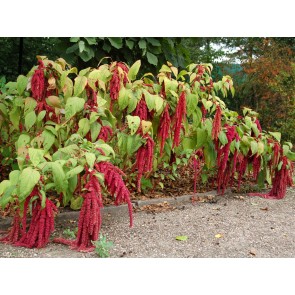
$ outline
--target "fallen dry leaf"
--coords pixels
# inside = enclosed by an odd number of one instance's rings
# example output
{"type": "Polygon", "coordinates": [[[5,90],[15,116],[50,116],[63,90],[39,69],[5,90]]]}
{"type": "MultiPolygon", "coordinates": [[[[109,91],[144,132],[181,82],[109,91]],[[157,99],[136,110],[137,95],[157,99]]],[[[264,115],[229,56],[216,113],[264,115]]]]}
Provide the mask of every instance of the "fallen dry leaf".
{"type": "Polygon", "coordinates": [[[244,196],[234,196],[235,199],[244,200],[245,199],[244,196]]]}
{"type": "Polygon", "coordinates": [[[269,210],[268,207],[264,207],[266,208],[260,208],[260,210],[268,211],[269,210]]]}
{"type": "Polygon", "coordinates": [[[256,256],[257,251],[256,250],[255,248],[251,248],[249,252],[251,255],[256,256]]]}

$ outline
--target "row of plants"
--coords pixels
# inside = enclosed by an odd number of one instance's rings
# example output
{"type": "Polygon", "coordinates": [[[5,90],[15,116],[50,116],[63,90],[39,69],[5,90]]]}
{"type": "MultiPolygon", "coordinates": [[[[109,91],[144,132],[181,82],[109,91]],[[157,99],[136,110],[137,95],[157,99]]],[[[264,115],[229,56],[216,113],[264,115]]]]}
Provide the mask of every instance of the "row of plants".
{"type": "Polygon", "coordinates": [[[74,209],[81,209],[76,241],[58,238],[53,241],[66,244],[79,251],[93,251],[93,242],[98,239],[101,223],[101,211],[104,196],[111,195],[117,204],[128,203],[131,227],[132,225],[132,208],[130,192],[141,191],[143,187],[164,187],[165,178],[176,180],[178,167],[190,165],[194,172],[194,192],[200,181],[206,181],[209,175],[214,174],[218,192],[223,193],[228,186],[240,185],[245,176],[250,175],[261,187],[272,183],[271,191],[261,197],[283,199],[288,185],[292,185],[292,173],[295,156],[290,142],[280,143],[280,132],[263,132],[258,119],[258,114],[250,109],[245,108],[242,115],[228,109],[221,98],[234,93],[233,80],[228,76],[224,76],[221,81],[214,82],[211,76],[212,64],[191,64],[184,70],[180,71],[169,62],[162,66],[156,77],[151,72],[137,78],[141,64],[138,60],[130,67],[120,61],[78,71],[61,58],[53,62],[40,55],[37,63],[26,76],[20,75],[15,82],[9,82],[1,89],[0,100],[1,151],[2,169],[10,169],[9,177],[0,183],[0,205],[4,208],[11,207],[15,212],[11,230],[0,241],[17,246],[42,248],[47,244],[54,229],[54,219],[59,207],[69,205],[74,209]],[[32,219],[26,220],[30,213],[32,219]]]}

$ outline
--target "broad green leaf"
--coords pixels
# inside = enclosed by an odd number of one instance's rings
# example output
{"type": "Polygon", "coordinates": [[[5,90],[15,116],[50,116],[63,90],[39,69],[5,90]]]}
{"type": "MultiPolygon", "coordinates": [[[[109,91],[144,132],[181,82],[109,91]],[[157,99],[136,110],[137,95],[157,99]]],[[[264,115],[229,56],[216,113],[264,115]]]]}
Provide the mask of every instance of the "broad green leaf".
{"type": "Polygon", "coordinates": [[[35,168],[40,162],[44,161],[44,157],[45,151],[40,149],[29,148],[28,151],[30,159],[30,160],[35,168]]]}
{"type": "Polygon", "coordinates": [[[77,113],[83,110],[85,102],[83,98],[75,97],[71,97],[67,99],[67,102],[65,108],[65,116],[67,120],[74,116],[77,113]]]}
{"type": "Polygon", "coordinates": [[[47,151],[51,148],[55,141],[55,135],[51,132],[48,130],[44,130],[42,133],[42,137],[44,138],[43,145],[44,150],[47,151]]]}
{"type": "Polygon", "coordinates": [[[84,167],[82,166],[78,166],[74,168],[67,172],[65,176],[67,180],[68,179],[71,178],[76,175],[81,173],[84,169],[84,167]]]}
{"type": "Polygon", "coordinates": [[[135,62],[130,68],[128,73],[128,77],[131,81],[135,80],[137,74],[141,65],[141,61],[139,60],[135,62]]]}
{"type": "Polygon", "coordinates": [[[292,160],[290,161],[295,161],[295,153],[290,151],[288,151],[286,155],[288,159],[292,160]]]}
{"type": "Polygon", "coordinates": [[[22,202],[26,199],[27,196],[29,196],[35,186],[38,182],[40,178],[40,173],[36,170],[30,167],[26,167],[21,173],[19,179],[20,179],[19,183],[18,192],[19,201],[22,202]]]}
{"type": "Polygon", "coordinates": [[[128,115],[126,116],[127,120],[128,126],[129,127],[131,131],[131,135],[135,134],[138,129],[140,125],[140,118],[138,116],[134,116],[128,115]]]}
{"type": "Polygon", "coordinates": [[[109,156],[111,153],[115,159],[115,153],[112,147],[109,145],[105,143],[101,140],[99,140],[103,143],[100,143],[96,144],[96,147],[102,149],[106,156],[109,156]]]}
{"type": "Polygon", "coordinates": [[[21,134],[18,139],[17,142],[17,149],[18,149],[27,145],[30,141],[30,136],[26,134],[21,134]]]}
{"type": "Polygon", "coordinates": [[[129,96],[129,90],[126,90],[125,86],[124,88],[123,86],[120,90],[118,100],[119,109],[122,110],[123,110],[127,107],[129,103],[129,99],[128,94],[129,96]]]}
{"type": "Polygon", "coordinates": [[[25,117],[25,126],[27,131],[29,131],[32,126],[36,123],[36,119],[37,119],[36,115],[34,111],[32,111],[28,113],[25,117]]]}
{"type": "Polygon", "coordinates": [[[140,49],[146,49],[146,41],[142,39],[141,39],[138,44],[140,49]]]}
{"type": "Polygon", "coordinates": [[[0,184],[0,196],[3,195],[3,194],[7,189],[9,187],[13,184],[10,183],[12,182],[8,180],[3,180],[0,184]]]}
{"type": "Polygon", "coordinates": [[[14,107],[10,113],[9,117],[11,122],[16,130],[19,130],[20,113],[20,111],[18,107],[14,107]]]}
{"type": "Polygon", "coordinates": [[[96,141],[101,129],[101,124],[96,121],[97,122],[93,122],[90,126],[90,128],[91,138],[92,142],[96,141]]]}
{"type": "Polygon", "coordinates": [[[208,134],[205,129],[199,128],[197,128],[197,144],[195,148],[197,149],[201,147],[204,147],[205,143],[207,142],[208,134]]]}
{"type": "Polygon", "coordinates": [[[258,145],[257,150],[258,154],[261,154],[259,155],[263,154],[264,150],[264,146],[263,142],[258,142],[258,145]]]}
{"type": "Polygon", "coordinates": [[[279,132],[269,132],[269,134],[271,134],[279,143],[281,139],[281,133],[279,132]]]}
{"type": "Polygon", "coordinates": [[[93,169],[96,158],[95,154],[87,152],[86,154],[85,152],[85,155],[86,161],[89,167],[89,168],[93,169]]]}
{"type": "Polygon", "coordinates": [[[45,116],[46,114],[46,110],[44,110],[40,112],[37,117],[37,122],[41,122],[45,116]]]}
{"type": "Polygon", "coordinates": [[[155,102],[155,106],[156,112],[159,112],[163,106],[164,101],[163,98],[159,97],[161,96],[155,95],[154,96],[155,102]]]}
{"type": "Polygon", "coordinates": [[[120,37],[108,37],[107,39],[110,41],[111,45],[117,49],[121,49],[123,45],[122,38],[120,37]]]}
{"type": "Polygon", "coordinates": [[[158,60],[157,56],[150,52],[147,52],[147,58],[149,63],[153,65],[157,66],[158,62],[158,60]]]}
{"type": "Polygon", "coordinates": [[[79,134],[83,137],[85,137],[88,132],[89,132],[90,128],[90,124],[88,119],[87,118],[83,118],[79,121],[78,126],[79,126],[78,133],[79,134]]]}
{"type": "MultiPolygon", "coordinates": [[[[21,172],[19,170],[15,170],[11,172],[10,171],[9,178],[9,179],[12,185],[17,185],[19,181],[19,179],[21,172]]],[[[0,194],[1,196],[1,191],[0,194]]]]}
{"type": "Polygon", "coordinates": [[[257,153],[258,149],[258,143],[254,140],[252,141],[251,142],[251,150],[253,155],[257,153]]]}
{"type": "Polygon", "coordinates": [[[17,86],[18,94],[21,95],[22,95],[26,88],[27,87],[28,79],[26,76],[20,75],[19,77],[18,75],[17,82],[17,86]]]}
{"type": "Polygon", "coordinates": [[[85,88],[87,84],[87,78],[84,76],[79,76],[75,78],[74,91],[74,96],[79,96],[85,88]]]}
{"type": "Polygon", "coordinates": [[[218,136],[219,140],[222,144],[224,147],[228,142],[228,140],[226,134],[223,130],[221,130],[218,136]]]}
{"type": "Polygon", "coordinates": [[[57,192],[60,193],[65,191],[67,187],[67,183],[64,170],[63,169],[61,164],[57,162],[53,162],[51,163],[53,178],[57,192]]]}
{"type": "Polygon", "coordinates": [[[37,105],[37,104],[36,100],[30,97],[27,97],[24,102],[24,113],[25,115],[30,112],[34,110],[35,110],[35,109],[37,105]]]}
{"type": "Polygon", "coordinates": [[[154,95],[152,95],[147,91],[144,89],[143,91],[146,103],[149,111],[153,111],[151,110],[155,109],[155,100],[154,95]]]}
{"type": "Polygon", "coordinates": [[[70,208],[73,210],[80,210],[82,206],[84,199],[84,198],[79,196],[75,198],[71,198],[70,208]]]}

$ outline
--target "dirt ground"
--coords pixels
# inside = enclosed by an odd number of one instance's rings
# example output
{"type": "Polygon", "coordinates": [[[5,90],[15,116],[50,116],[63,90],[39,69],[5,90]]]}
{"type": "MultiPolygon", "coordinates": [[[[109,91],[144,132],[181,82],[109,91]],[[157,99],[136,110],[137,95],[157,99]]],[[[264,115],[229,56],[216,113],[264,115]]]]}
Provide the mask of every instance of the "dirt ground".
{"type": "MultiPolygon", "coordinates": [[[[187,203],[173,207],[166,203],[156,206],[148,206],[134,213],[134,226],[130,229],[127,209],[125,214],[108,214],[104,216],[101,233],[106,236],[108,241],[112,241],[114,245],[110,252],[110,258],[129,257],[137,258],[142,257],[151,258],[155,257],[184,258],[209,258],[220,257],[253,258],[266,257],[271,258],[280,257],[295,258],[295,188],[290,188],[283,200],[268,200],[257,197],[251,197],[242,194],[238,195],[229,194],[215,197],[213,202],[204,202],[200,200],[194,204],[187,203]],[[176,236],[187,236],[185,241],[177,240],[176,236]]],[[[73,257],[94,258],[99,257],[94,253],[81,253],[70,250],[67,246],[50,243],[45,249],[27,249],[0,244],[0,257],[48,258],[73,257]]],[[[77,220],[68,220],[62,223],[58,222],[53,237],[62,236],[64,231],[68,229],[75,231],[77,224],[77,220]]]]}

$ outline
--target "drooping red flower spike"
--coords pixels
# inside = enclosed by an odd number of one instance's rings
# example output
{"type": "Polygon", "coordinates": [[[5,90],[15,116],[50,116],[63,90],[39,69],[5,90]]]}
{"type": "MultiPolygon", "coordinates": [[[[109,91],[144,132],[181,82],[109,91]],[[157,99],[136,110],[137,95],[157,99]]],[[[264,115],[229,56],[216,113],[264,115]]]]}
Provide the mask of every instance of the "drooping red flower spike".
{"type": "Polygon", "coordinates": [[[153,160],[154,146],[155,144],[152,138],[147,134],[146,134],[142,136],[144,137],[142,138],[146,139],[146,143],[139,148],[137,152],[135,166],[134,164],[134,169],[137,169],[138,172],[137,177],[137,189],[139,193],[141,190],[141,179],[144,173],[146,173],[152,171],[153,164],[153,160]]]}
{"type": "Polygon", "coordinates": [[[185,91],[182,91],[179,98],[176,108],[175,115],[173,119],[173,127],[174,133],[173,144],[172,148],[179,146],[180,142],[180,134],[181,130],[183,127],[183,119],[185,118],[186,114],[186,96],[185,91]]]}
{"type": "Polygon", "coordinates": [[[31,82],[32,97],[36,99],[37,100],[43,99],[44,98],[44,94],[46,90],[45,88],[44,65],[43,61],[42,60],[38,60],[38,65],[39,63],[38,69],[36,69],[32,77],[31,82]]]}
{"type": "Polygon", "coordinates": [[[164,146],[166,141],[169,136],[170,127],[171,121],[169,113],[169,106],[167,102],[165,109],[161,115],[160,122],[158,130],[158,137],[160,141],[160,156],[162,156],[164,146]]]}
{"type": "Polygon", "coordinates": [[[130,221],[130,228],[133,224],[133,221],[132,206],[130,197],[130,193],[124,182],[122,178],[123,175],[125,175],[120,169],[109,162],[100,162],[96,164],[95,165],[95,169],[96,168],[98,172],[100,172],[104,174],[104,181],[109,193],[114,197],[115,197],[115,205],[118,205],[122,203],[127,203],[128,205],[130,221]]]}
{"type": "Polygon", "coordinates": [[[218,138],[218,136],[221,130],[221,119],[222,111],[220,105],[218,104],[216,108],[216,112],[214,117],[212,129],[212,138],[213,140],[217,140],[218,138]]]}
{"type": "Polygon", "coordinates": [[[142,96],[136,107],[132,114],[134,116],[138,116],[141,120],[145,120],[145,122],[148,118],[148,110],[147,105],[143,94],[142,96]]]}

